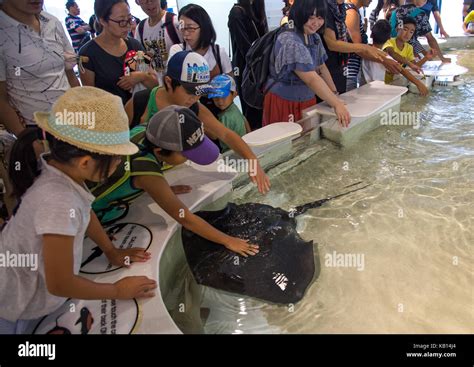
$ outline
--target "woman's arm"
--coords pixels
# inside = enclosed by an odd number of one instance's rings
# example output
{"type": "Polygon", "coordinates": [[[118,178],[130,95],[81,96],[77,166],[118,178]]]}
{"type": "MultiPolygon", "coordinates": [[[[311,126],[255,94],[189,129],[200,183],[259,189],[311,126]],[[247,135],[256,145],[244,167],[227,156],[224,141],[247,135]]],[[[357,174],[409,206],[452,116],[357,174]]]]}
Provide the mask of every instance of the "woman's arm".
{"type": "Polygon", "coordinates": [[[152,89],[159,84],[155,72],[142,72],[136,71],[127,76],[122,76],[117,84],[121,88],[125,90],[130,90],[134,88],[137,84],[141,83],[149,89],[152,89]]]}
{"type": "Polygon", "coordinates": [[[263,194],[267,193],[270,189],[270,180],[261,167],[256,156],[249,147],[238,134],[221,124],[207,108],[201,104],[199,106],[199,119],[203,122],[206,134],[207,135],[214,139],[219,139],[225,143],[238,154],[249,161],[249,167],[255,167],[255,171],[251,170],[249,173],[251,181],[257,184],[259,191],[263,194]]]}
{"type": "Polygon", "coordinates": [[[80,87],[80,85],[79,81],[76,76],[75,72],[72,70],[65,70],[66,75],[70,85],[72,88],[75,87],[80,87]]]}
{"type": "Polygon", "coordinates": [[[341,125],[347,127],[350,123],[351,118],[349,112],[342,101],[331,91],[326,83],[322,79],[315,71],[306,72],[298,71],[294,71],[297,75],[314,93],[329,104],[335,111],[341,125]]]}
{"type": "Polygon", "coordinates": [[[326,65],[327,64],[322,64],[319,69],[319,70],[321,77],[325,82],[329,88],[333,93],[337,95],[337,88],[334,83],[333,79],[326,65]]]}
{"type": "Polygon", "coordinates": [[[83,86],[90,86],[95,87],[95,73],[92,71],[85,68],[84,69],[83,71],[80,71],[80,76],[81,82],[83,86]]]}
{"type": "Polygon", "coordinates": [[[0,115],[0,123],[2,123],[8,131],[17,136],[25,129],[24,125],[20,117],[17,113],[11,106],[9,102],[6,85],[6,81],[0,81],[0,109],[2,112],[0,115]]]}
{"type": "Polygon", "coordinates": [[[350,36],[353,43],[362,43],[362,38],[360,32],[360,18],[359,14],[356,10],[352,9],[351,10],[346,12],[346,22],[345,22],[350,36]]]}
{"type": "Polygon", "coordinates": [[[326,28],[324,34],[324,38],[327,45],[330,50],[334,52],[345,53],[356,53],[363,58],[380,60],[378,61],[382,62],[386,55],[383,51],[371,46],[363,44],[355,44],[342,41],[336,39],[335,33],[331,28],[326,28]]]}

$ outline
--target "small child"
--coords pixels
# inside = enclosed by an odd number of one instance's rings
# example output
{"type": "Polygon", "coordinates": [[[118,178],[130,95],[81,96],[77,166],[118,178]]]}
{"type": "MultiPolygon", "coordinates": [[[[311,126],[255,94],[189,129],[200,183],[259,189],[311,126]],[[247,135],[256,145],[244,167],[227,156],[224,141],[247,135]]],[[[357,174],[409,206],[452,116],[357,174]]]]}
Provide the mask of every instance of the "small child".
{"type": "MultiPolygon", "coordinates": [[[[233,78],[226,74],[222,74],[215,77],[211,82],[211,91],[208,96],[221,111],[217,116],[219,121],[223,123],[226,127],[235,132],[241,137],[251,131],[249,123],[233,101],[237,95],[236,83],[233,78]]],[[[220,143],[223,152],[229,150],[229,147],[221,141],[220,143]]]]}
{"type": "Polygon", "coordinates": [[[474,10],[467,15],[463,22],[463,28],[464,32],[470,34],[474,34],[474,10]]]}
{"type": "MultiPolygon", "coordinates": [[[[429,51],[423,59],[415,63],[415,58],[413,46],[408,43],[414,36],[416,29],[416,20],[412,17],[405,17],[402,24],[399,25],[397,32],[397,36],[388,40],[383,47],[383,50],[387,52],[390,56],[404,66],[407,66],[420,75],[422,72],[421,66],[427,61],[432,59],[435,55],[434,51],[429,51]]],[[[394,81],[394,75],[388,72],[386,73],[385,82],[391,85],[394,81]]]]}
{"type": "Polygon", "coordinates": [[[26,129],[20,134],[11,151],[9,172],[16,196],[20,202],[13,215],[0,233],[0,252],[9,253],[11,257],[29,256],[34,258],[35,267],[0,267],[0,334],[20,334],[25,332],[29,322],[56,311],[69,298],[86,299],[129,299],[154,296],[155,281],[144,276],[136,277],[126,277],[114,283],[96,283],[78,275],[82,259],[83,241],[85,234],[98,245],[113,265],[126,266],[126,258],[139,262],[149,261],[150,254],[141,249],[116,249],[90,207],[95,197],[85,187],[85,180],[98,182],[110,176],[120,162],[120,155],[134,154],[139,150],[129,139],[128,120],[120,98],[102,90],[91,87],[78,87],[70,89],[58,99],[50,113],[36,112],[34,116],[38,125],[44,132],[36,128],[26,129]],[[39,163],[36,158],[33,146],[45,134],[48,141],[50,152],[42,155],[39,163]],[[84,110],[95,123],[93,129],[83,123],[84,110]],[[69,115],[76,116],[77,120],[71,121],[69,115]],[[66,110],[68,115],[66,124],[64,114],[66,110]]]}
{"type": "MultiPolygon", "coordinates": [[[[377,80],[384,81],[387,73],[385,67],[381,63],[364,59],[363,58],[362,67],[363,77],[367,83],[377,80]]],[[[373,40],[373,46],[381,50],[383,47],[390,38],[391,28],[390,23],[386,20],[379,20],[374,25],[371,36],[373,40]]],[[[403,67],[399,73],[406,77],[411,82],[416,85],[422,96],[426,96],[429,92],[426,86],[412,74],[403,67]]]]}

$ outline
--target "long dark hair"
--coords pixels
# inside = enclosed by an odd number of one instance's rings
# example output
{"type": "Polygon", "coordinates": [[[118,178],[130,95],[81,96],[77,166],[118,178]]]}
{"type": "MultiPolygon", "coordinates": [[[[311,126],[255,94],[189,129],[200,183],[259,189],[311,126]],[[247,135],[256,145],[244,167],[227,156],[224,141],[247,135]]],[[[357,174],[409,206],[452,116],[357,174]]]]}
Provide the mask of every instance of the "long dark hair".
{"type": "Polygon", "coordinates": [[[389,9],[390,5],[395,5],[397,8],[400,7],[400,1],[398,0],[378,0],[378,2],[374,10],[376,16],[377,18],[380,13],[380,12],[383,8],[385,10],[389,9]]]}
{"type": "Polygon", "coordinates": [[[289,4],[289,0],[283,0],[284,6],[282,9],[283,16],[287,16],[289,11],[291,7],[290,2],[289,4]]]}
{"type": "Polygon", "coordinates": [[[238,0],[238,5],[244,8],[246,12],[252,19],[255,23],[260,34],[260,36],[268,32],[268,26],[266,13],[265,8],[265,0],[254,0],[252,5],[250,0],[238,0]]]}
{"type": "Polygon", "coordinates": [[[216,32],[213,26],[212,21],[209,15],[204,8],[198,5],[194,4],[189,4],[182,8],[179,12],[179,18],[184,16],[192,20],[197,23],[200,27],[200,35],[196,49],[207,49],[210,45],[214,46],[216,39],[216,32]]]}
{"type": "Polygon", "coordinates": [[[100,25],[100,19],[107,21],[109,20],[112,10],[113,6],[117,4],[124,3],[129,5],[127,0],[95,0],[94,5],[94,11],[96,19],[94,26],[99,33],[103,31],[102,23],[100,25]]]}
{"type": "MultiPolygon", "coordinates": [[[[41,130],[37,128],[26,128],[18,137],[11,150],[9,165],[9,174],[13,187],[13,194],[17,199],[21,199],[24,194],[33,184],[35,179],[39,176],[41,172],[33,145],[34,142],[42,139],[41,134],[41,130]]],[[[92,153],[81,149],[55,138],[50,134],[45,134],[49,145],[51,159],[64,164],[68,164],[72,159],[87,156],[91,156],[97,163],[97,172],[99,172],[101,180],[107,179],[113,158],[113,156],[92,153]]]]}
{"type": "MultiPolygon", "coordinates": [[[[304,32],[304,26],[308,21],[311,16],[315,15],[324,19],[326,19],[327,9],[326,0],[296,0],[290,10],[289,16],[289,20],[293,20],[295,28],[301,32],[304,32]]],[[[324,26],[317,32],[323,31],[325,27],[324,26]]]]}

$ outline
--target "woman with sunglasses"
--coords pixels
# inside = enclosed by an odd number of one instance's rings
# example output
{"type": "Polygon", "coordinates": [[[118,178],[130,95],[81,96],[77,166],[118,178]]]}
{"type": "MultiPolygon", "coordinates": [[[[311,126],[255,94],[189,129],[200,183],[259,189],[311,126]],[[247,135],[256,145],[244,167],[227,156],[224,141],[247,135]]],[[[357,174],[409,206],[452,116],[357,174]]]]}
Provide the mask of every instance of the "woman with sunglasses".
{"type": "Polygon", "coordinates": [[[150,73],[135,71],[131,59],[135,52],[143,49],[139,41],[128,37],[134,18],[130,13],[130,9],[126,0],[96,0],[94,6],[97,21],[102,29],[100,34],[81,48],[80,55],[88,58],[87,62],[83,62],[84,67],[80,74],[83,86],[92,86],[102,89],[120,97],[125,105],[132,95],[131,91],[137,84],[141,83],[148,88],[152,88],[158,84],[155,73],[150,73]]]}

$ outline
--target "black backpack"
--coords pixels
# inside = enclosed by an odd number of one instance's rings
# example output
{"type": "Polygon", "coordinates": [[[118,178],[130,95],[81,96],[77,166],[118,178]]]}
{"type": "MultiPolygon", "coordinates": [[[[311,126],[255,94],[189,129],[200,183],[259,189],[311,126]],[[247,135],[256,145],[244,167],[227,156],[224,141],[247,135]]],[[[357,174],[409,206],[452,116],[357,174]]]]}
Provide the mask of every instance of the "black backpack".
{"type": "Polygon", "coordinates": [[[286,26],[281,27],[269,32],[254,42],[246,55],[246,66],[242,76],[242,97],[247,104],[252,107],[258,109],[263,109],[263,104],[265,95],[278,80],[276,80],[267,88],[265,88],[269,74],[270,62],[273,62],[273,49],[278,35],[289,30],[286,26]]]}

